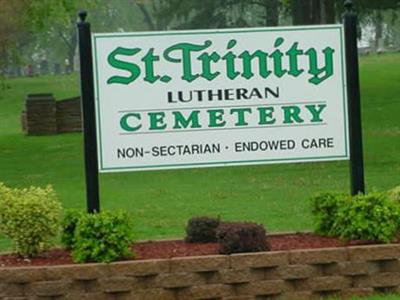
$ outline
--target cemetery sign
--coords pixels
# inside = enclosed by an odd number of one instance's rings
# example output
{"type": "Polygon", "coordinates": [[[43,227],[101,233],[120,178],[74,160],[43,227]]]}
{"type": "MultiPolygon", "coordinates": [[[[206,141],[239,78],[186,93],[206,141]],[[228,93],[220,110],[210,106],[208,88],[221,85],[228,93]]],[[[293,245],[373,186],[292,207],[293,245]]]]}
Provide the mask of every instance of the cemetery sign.
{"type": "Polygon", "coordinates": [[[342,25],[293,27],[136,33],[93,34],[92,39],[99,170],[103,172],[251,164],[339,160],[349,158],[344,32],[342,25]]]}

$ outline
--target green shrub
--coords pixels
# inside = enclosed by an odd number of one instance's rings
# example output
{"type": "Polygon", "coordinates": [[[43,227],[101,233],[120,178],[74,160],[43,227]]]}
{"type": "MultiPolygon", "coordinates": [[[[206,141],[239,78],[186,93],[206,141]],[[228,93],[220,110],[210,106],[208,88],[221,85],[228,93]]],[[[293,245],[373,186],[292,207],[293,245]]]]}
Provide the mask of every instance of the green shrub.
{"type": "Polygon", "coordinates": [[[337,213],[335,222],[333,225],[332,231],[336,233],[342,238],[349,240],[365,240],[385,242],[388,243],[394,240],[399,229],[400,219],[400,205],[390,200],[385,193],[371,193],[366,195],[361,194],[353,197],[350,201],[346,201],[341,204],[337,213]]]}
{"type": "Polygon", "coordinates": [[[389,199],[390,199],[399,203],[400,203],[400,186],[398,186],[388,191],[388,195],[389,199]]]}
{"type": "Polygon", "coordinates": [[[311,199],[312,210],[312,214],[314,219],[315,228],[315,232],[322,235],[333,236],[337,235],[337,233],[333,231],[333,226],[336,221],[339,208],[343,206],[349,197],[343,194],[326,192],[318,194],[311,199]]]}
{"type": "Polygon", "coordinates": [[[220,221],[218,218],[204,217],[194,217],[189,220],[186,229],[186,236],[185,241],[191,243],[201,242],[204,243],[215,242],[217,241],[216,234],[216,230],[220,223],[220,221]]]}
{"type": "Polygon", "coordinates": [[[263,226],[255,223],[229,222],[231,223],[222,223],[217,229],[217,238],[220,245],[219,253],[226,254],[248,252],[256,252],[269,250],[269,246],[266,239],[266,232],[263,226]]]}
{"type": "Polygon", "coordinates": [[[130,222],[128,215],[123,212],[108,212],[107,211],[94,214],[85,214],[79,221],[76,226],[74,239],[75,238],[72,254],[75,262],[111,262],[120,259],[130,257],[134,254],[130,249],[130,245],[132,241],[132,236],[130,222]]]}
{"type": "Polygon", "coordinates": [[[75,232],[77,224],[84,216],[85,212],[78,210],[67,210],[65,213],[61,223],[62,230],[61,235],[61,242],[64,246],[64,247],[68,249],[72,249],[75,243],[75,232]]]}
{"type": "Polygon", "coordinates": [[[0,231],[12,240],[13,248],[16,253],[25,257],[32,257],[45,250],[50,246],[57,235],[60,227],[61,205],[56,196],[51,186],[45,188],[31,187],[27,189],[11,189],[0,183],[0,231]]]}

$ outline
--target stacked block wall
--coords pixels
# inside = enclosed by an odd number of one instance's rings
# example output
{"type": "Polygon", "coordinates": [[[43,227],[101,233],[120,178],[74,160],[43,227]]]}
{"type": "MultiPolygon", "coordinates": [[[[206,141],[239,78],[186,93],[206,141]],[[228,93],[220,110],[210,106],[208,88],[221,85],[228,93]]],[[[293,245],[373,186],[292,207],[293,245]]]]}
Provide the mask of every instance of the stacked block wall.
{"type": "Polygon", "coordinates": [[[73,98],[57,101],[54,98],[51,94],[39,94],[35,95],[28,95],[26,101],[25,110],[22,112],[21,117],[22,130],[29,135],[42,135],[82,131],[82,117],[80,96],[73,98]]]}
{"type": "Polygon", "coordinates": [[[80,97],[74,97],[76,98],[67,99],[56,102],[56,114],[57,130],[59,133],[72,132],[77,132],[82,131],[82,119],[81,104],[80,97]]]}
{"type": "Polygon", "coordinates": [[[53,134],[57,133],[56,110],[55,105],[55,101],[54,97],[50,94],[37,94],[35,95],[28,95],[26,102],[26,109],[25,113],[26,119],[25,126],[28,133],[33,135],[38,134],[53,134]]]}
{"type": "Polygon", "coordinates": [[[86,299],[105,300],[118,299],[159,300],[179,300],[202,299],[225,300],[308,299],[329,295],[349,296],[354,295],[367,295],[377,292],[400,292],[400,245],[377,245],[313,250],[304,250],[196,257],[166,259],[160,260],[131,261],[108,264],[97,264],[43,267],[15,268],[0,268],[0,299],[28,300],[33,299],[86,299]]]}

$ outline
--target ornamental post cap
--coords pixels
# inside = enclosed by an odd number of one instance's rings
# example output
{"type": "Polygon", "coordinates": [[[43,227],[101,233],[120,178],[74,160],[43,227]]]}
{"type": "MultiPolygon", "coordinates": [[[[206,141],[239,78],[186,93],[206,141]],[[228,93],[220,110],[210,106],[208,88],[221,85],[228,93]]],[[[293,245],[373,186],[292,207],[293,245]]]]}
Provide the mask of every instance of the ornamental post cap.
{"type": "Polygon", "coordinates": [[[78,14],[79,18],[81,22],[85,22],[87,15],[87,11],[83,10],[80,10],[78,14]]]}
{"type": "Polygon", "coordinates": [[[351,11],[353,8],[353,1],[351,0],[346,0],[344,3],[344,5],[347,11],[351,11]]]}

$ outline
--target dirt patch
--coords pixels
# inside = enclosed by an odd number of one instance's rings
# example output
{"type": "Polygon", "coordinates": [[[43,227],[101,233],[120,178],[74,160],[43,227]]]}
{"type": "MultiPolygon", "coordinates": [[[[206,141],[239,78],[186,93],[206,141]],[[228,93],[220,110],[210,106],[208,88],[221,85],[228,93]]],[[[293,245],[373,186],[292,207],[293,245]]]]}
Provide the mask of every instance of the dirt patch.
{"type": "MultiPolygon", "coordinates": [[[[136,255],[136,260],[192,256],[211,255],[218,254],[219,245],[216,243],[187,243],[181,240],[170,240],[168,241],[153,241],[136,243],[132,248],[136,255]]],[[[344,242],[336,238],[324,237],[309,233],[294,233],[292,234],[277,234],[268,236],[267,238],[271,251],[324,248],[337,247],[341,247],[351,245],[357,245],[374,244],[373,242],[357,241],[344,242]]],[[[57,265],[73,264],[70,252],[63,249],[53,249],[44,253],[37,257],[30,259],[25,259],[12,254],[8,254],[0,255],[0,267],[5,267],[57,265]]]]}

